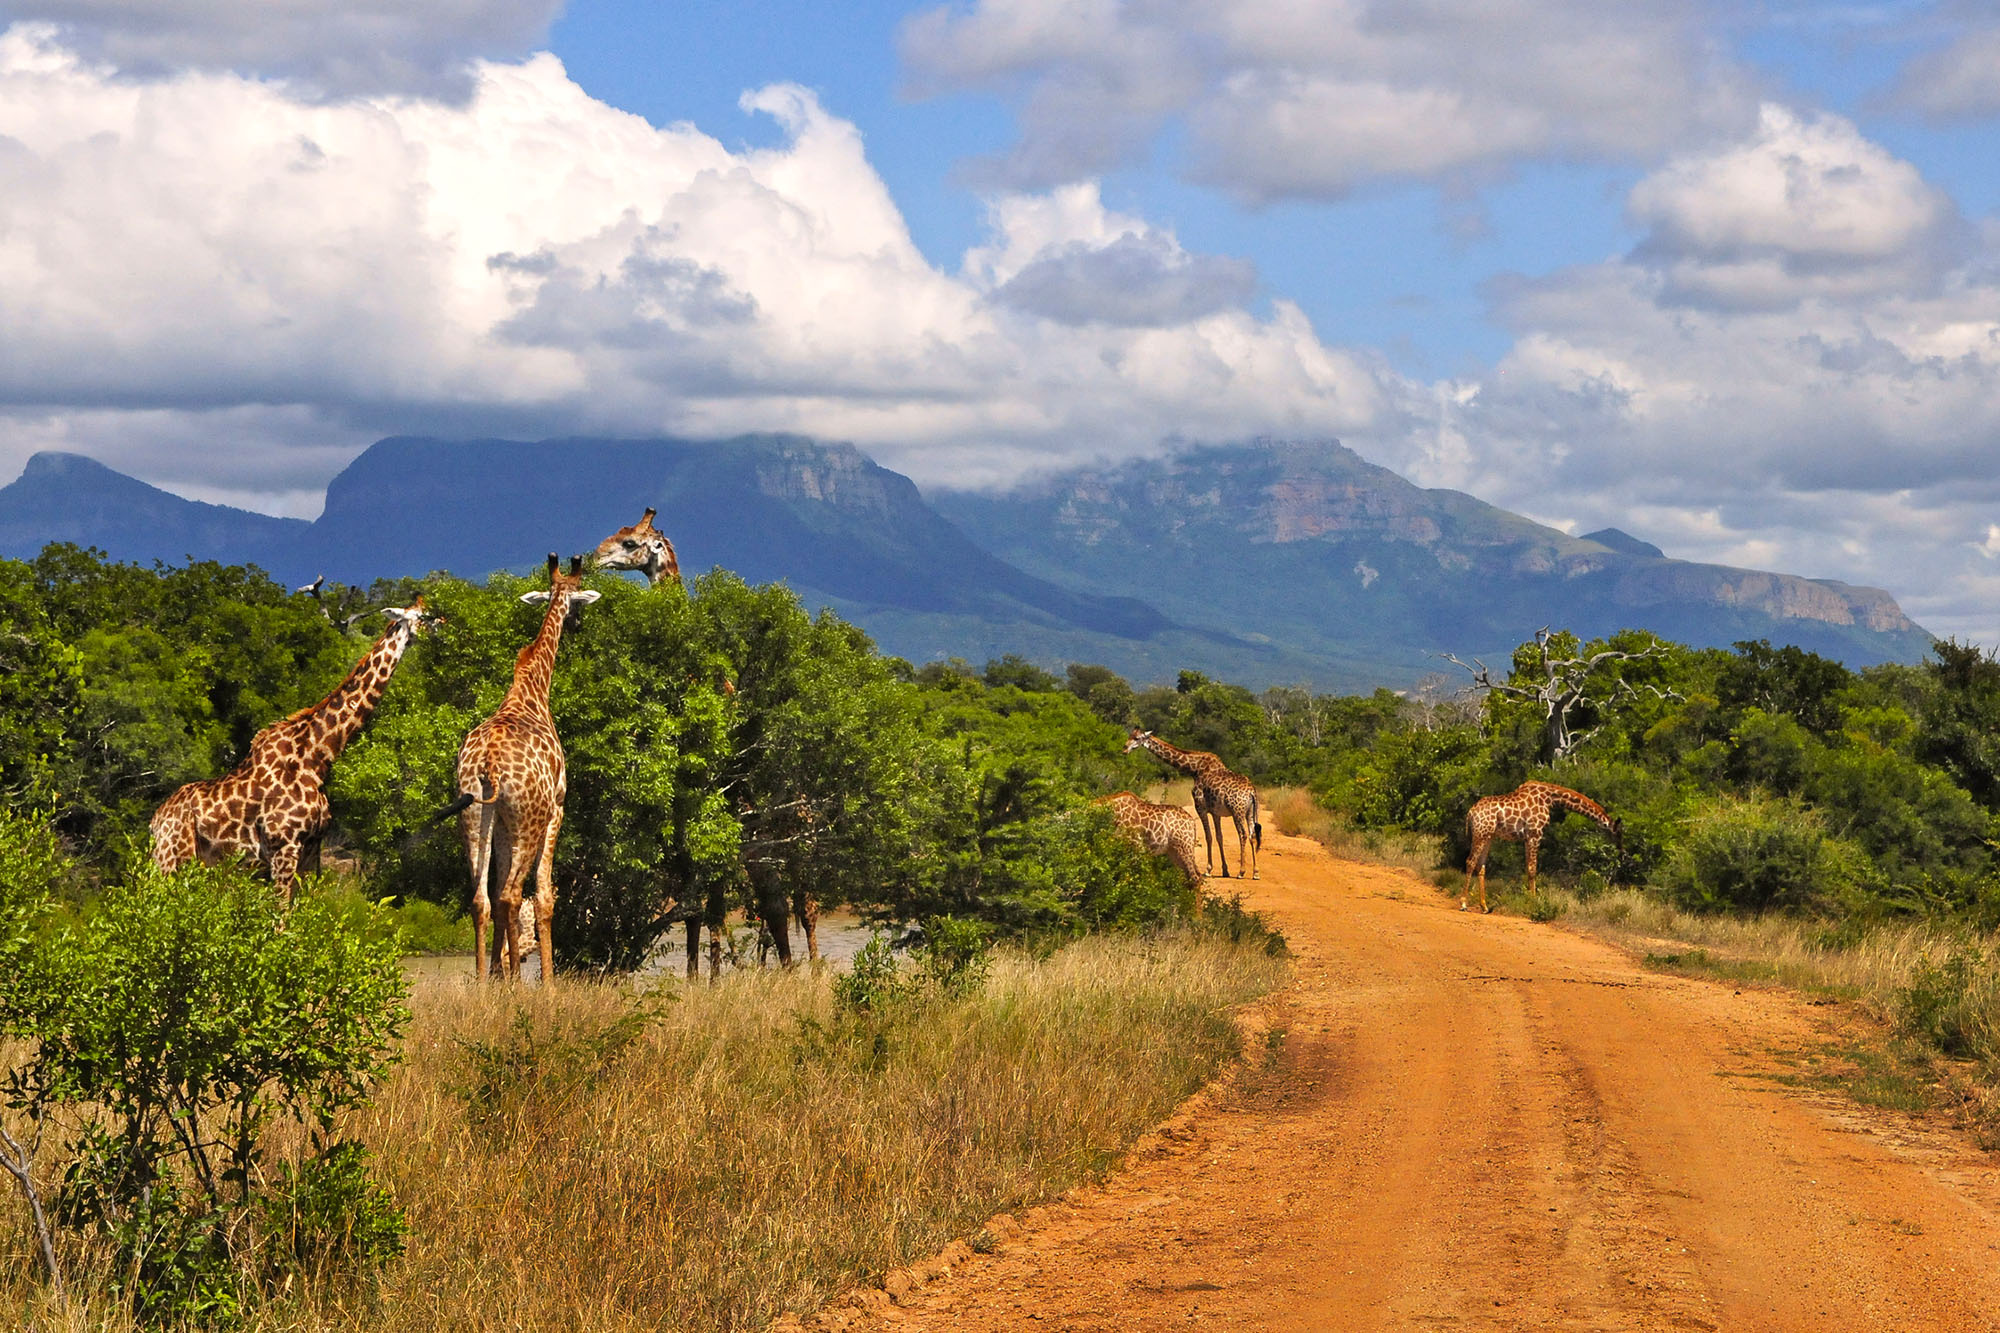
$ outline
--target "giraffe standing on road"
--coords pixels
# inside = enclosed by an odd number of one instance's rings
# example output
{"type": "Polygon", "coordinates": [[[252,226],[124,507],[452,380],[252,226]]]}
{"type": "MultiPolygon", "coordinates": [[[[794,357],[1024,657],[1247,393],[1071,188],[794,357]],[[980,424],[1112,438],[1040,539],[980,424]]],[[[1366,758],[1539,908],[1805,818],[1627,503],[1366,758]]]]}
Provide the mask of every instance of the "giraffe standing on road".
{"type": "Polygon", "coordinates": [[[1205,875],[1195,857],[1203,836],[1197,818],[1183,807],[1146,801],[1129,791],[1120,791],[1097,798],[1094,803],[1109,806],[1118,829],[1132,838],[1150,854],[1169,857],[1188,877],[1191,883],[1198,887],[1205,875]]]}
{"type": "Polygon", "coordinates": [[[291,899],[301,853],[323,833],[331,818],[324,787],[333,762],[369,721],[391,676],[415,635],[433,623],[420,597],[412,607],[383,609],[390,625],[337,689],[319,702],[266,727],[256,734],[242,763],[223,778],[191,782],[176,790],[157,810],[150,823],[154,864],[168,873],[194,859],[211,864],[239,854],[264,866],[287,903],[291,899]]]}
{"type": "Polygon", "coordinates": [[[1225,852],[1221,846],[1222,817],[1225,812],[1233,819],[1239,839],[1239,873],[1247,867],[1249,878],[1257,878],[1256,858],[1261,839],[1258,796],[1252,782],[1231,770],[1214,753],[1181,750],[1151,733],[1135,727],[1130,731],[1125,752],[1142,747],[1173,768],[1195,779],[1194,803],[1205,834],[1213,828],[1209,849],[1222,861],[1221,877],[1229,877],[1225,852]]]}
{"type": "Polygon", "coordinates": [[[1598,804],[1582,794],[1559,785],[1530,780],[1508,794],[1484,797],[1473,804],[1467,815],[1470,846],[1460,910],[1467,910],[1476,868],[1482,912],[1490,911],[1486,894],[1486,859],[1494,840],[1518,841],[1524,845],[1529,892],[1536,893],[1539,843],[1556,809],[1561,808],[1580,812],[1612,833],[1622,854],[1622,825],[1598,804]]]}
{"type": "Polygon", "coordinates": [[[566,788],[565,756],[547,703],[556,653],[570,610],[597,600],[600,593],[580,589],[581,557],[573,557],[568,575],[559,572],[557,555],[548,555],[549,590],[522,594],[522,602],[548,602],[537,637],[519,653],[511,687],[501,706],[467,736],[457,757],[457,797],[445,810],[459,815],[472,875],[476,976],[486,977],[488,930],[492,923],[493,971],[518,981],[521,963],[523,886],[531,871],[537,871],[536,936],[544,986],[553,982],[551,934],[554,918],[553,851],[562,820],[566,788]],[[500,904],[497,924],[489,891],[489,874],[500,904]]]}

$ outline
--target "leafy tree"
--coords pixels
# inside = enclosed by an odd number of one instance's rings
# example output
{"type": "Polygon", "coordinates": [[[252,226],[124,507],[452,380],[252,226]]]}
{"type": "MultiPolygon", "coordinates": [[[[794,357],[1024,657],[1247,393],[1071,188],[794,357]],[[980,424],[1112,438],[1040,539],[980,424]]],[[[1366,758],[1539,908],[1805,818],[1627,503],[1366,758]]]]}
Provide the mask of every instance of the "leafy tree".
{"type": "Polygon", "coordinates": [[[1842,664],[1791,645],[1774,649],[1767,639],[1735,643],[1736,654],[1718,673],[1715,694],[1726,709],[1756,708],[1768,714],[1793,718],[1810,731],[1827,734],[1840,726],[1839,695],[1852,684],[1854,677],[1842,664]]]}

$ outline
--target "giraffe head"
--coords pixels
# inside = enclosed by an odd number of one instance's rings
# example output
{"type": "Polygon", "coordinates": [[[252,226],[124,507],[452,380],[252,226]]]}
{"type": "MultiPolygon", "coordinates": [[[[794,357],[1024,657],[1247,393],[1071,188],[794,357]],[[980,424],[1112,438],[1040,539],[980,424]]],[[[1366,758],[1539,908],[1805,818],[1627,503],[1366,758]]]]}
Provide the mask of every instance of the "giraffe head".
{"type": "Polygon", "coordinates": [[[381,613],[389,622],[391,626],[406,624],[410,626],[412,635],[424,633],[444,623],[444,618],[428,610],[421,593],[414,603],[407,607],[381,607],[381,613]]]}
{"type": "Polygon", "coordinates": [[[676,553],[671,541],[653,525],[656,509],[648,507],[637,524],[621,528],[601,542],[594,553],[594,561],[599,568],[616,571],[636,570],[644,574],[651,585],[670,578],[678,584],[682,581],[676,553]]]}
{"type": "Polygon", "coordinates": [[[1135,749],[1144,747],[1151,738],[1153,733],[1136,727],[1130,729],[1127,742],[1124,748],[1124,753],[1129,753],[1135,749]]]}
{"type": "Polygon", "coordinates": [[[581,607],[595,602],[602,596],[598,591],[581,589],[582,557],[578,555],[572,556],[570,567],[566,574],[561,571],[559,557],[552,551],[546,560],[551,587],[547,590],[534,590],[521,594],[519,600],[525,603],[536,604],[550,601],[557,596],[563,599],[563,616],[566,623],[573,623],[581,607]]]}

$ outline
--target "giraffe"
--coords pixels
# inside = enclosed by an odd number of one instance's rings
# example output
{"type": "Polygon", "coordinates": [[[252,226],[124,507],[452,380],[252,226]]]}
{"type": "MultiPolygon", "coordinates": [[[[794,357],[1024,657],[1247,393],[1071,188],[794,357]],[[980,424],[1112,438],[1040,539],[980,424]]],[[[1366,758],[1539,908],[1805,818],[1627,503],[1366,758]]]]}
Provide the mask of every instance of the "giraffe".
{"type": "Polygon", "coordinates": [[[1247,865],[1250,879],[1259,877],[1255,859],[1262,840],[1258,797],[1252,782],[1229,769],[1214,753],[1182,750],[1148,732],[1135,727],[1129,733],[1125,753],[1142,747],[1170,766],[1195,778],[1195,805],[1205,836],[1213,826],[1210,849],[1222,862],[1221,877],[1229,877],[1225,852],[1221,846],[1222,818],[1226,812],[1235,824],[1239,842],[1239,872],[1247,865]]]}
{"type": "Polygon", "coordinates": [[[243,761],[225,777],[184,784],[161,804],[150,822],[154,864],[168,873],[194,859],[210,865],[236,853],[262,864],[287,903],[291,901],[301,853],[321,835],[331,819],[324,787],[332,764],[369,721],[394,670],[416,634],[436,624],[420,596],[411,607],[383,609],[390,625],[332,694],[257,732],[243,761]]]}
{"type": "Polygon", "coordinates": [[[1199,886],[1205,874],[1196,859],[1196,851],[1202,840],[1202,829],[1196,817],[1183,807],[1145,801],[1128,790],[1096,798],[1095,804],[1109,806],[1117,829],[1136,840],[1150,854],[1168,856],[1187,876],[1192,884],[1199,886]]]}
{"type": "Polygon", "coordinates": [[[656,509],[648,507],[637,524],[621,528],[602,541],[595,550],[594,561],[598,568],[611,571],[635,570],[642,573],[650,586],[655,587],[670,579],[678,585],[682,580],[676,553],[671,541],[653,525],[656,509]]]}
{"type": "Polygon", "coordinates": [[[547,703],[555,658],[566,621],[573,609],[598,600],[600,593],[580,589],[581,556],[573,557],[568,574],[560,573],[558,556],[548,555],[549,590],[523,593],[522,602],[548,602],[537,636],[518,655],[511,687],[500,707],[469,734],[459,750],[456,774],[457,797],[445,810],[458,814],[470,864],[475,935],[475,975],[483,980],[488,972],[488,928],[492,922],[492,971],[518,981],[521,963],[523,886],[531,871],[537,871],[536,939],[544,986],[553,984],[552,929],[554,918],[553,852],[562,821],[566,786],[565,756],[547,703]],[[500,920],[494,924],[488,872],[497,887],[500,920]]]}
{"type": "Polygon", "coordinates": [[[1591,799],[1571,789],[1545,782],[1530,780],[1508,794],[1483,797],[1472,805],[1467,816],[1471,848],[1466,867],[1466,881],[1461,900],[1461,912],[1468,909],[1474,874],[1477,870],[1482,912],[1489,912],[1485,884],[1486,860],[1493,840],[1519,841],[1524,845],[1529,892],[1535,894],[1539,843],[1556,809],[1563,808],[1581,813],[1611,832],[1622,854],[1622,824],[1591,799]]]}

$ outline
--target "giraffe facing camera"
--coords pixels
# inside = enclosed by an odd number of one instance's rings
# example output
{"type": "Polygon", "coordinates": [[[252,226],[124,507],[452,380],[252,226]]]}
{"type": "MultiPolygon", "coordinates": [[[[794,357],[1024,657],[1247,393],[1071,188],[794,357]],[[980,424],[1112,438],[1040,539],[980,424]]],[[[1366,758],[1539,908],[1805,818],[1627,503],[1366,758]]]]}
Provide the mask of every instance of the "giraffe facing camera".
{"type": "Polygon", "coordinates": [[[620,528],[600,543],[593,556],[596,567],[606,571],[636,571],[644,575],[649,586],[656,587],[670,580],[678,585],[683,583],[676,551],[671,541],[653,523],[657,510],[648,506],[638,523],[620,528]]]}

